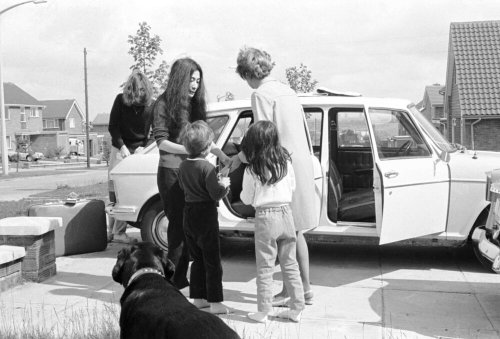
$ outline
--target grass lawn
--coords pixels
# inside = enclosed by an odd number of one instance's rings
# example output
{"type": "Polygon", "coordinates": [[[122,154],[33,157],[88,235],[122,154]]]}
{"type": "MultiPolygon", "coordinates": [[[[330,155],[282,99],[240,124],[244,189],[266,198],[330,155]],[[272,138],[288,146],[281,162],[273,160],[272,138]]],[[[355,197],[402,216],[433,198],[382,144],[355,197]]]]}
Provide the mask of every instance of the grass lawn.
{"type": "Polygon", "coordinates": [[[28,210],[31,205],[63,200],[67,197],[69,193],[73,192],[77,193],[80,198],[93,199],[100,199],[107,202],[108,196],[108,186],[107,182],[90,185],[76,187],[62,186],[52,191],[36,194],[17,201],[0,201],[0,219],[8,217],[23,216],[28,214],[28,210]]]}

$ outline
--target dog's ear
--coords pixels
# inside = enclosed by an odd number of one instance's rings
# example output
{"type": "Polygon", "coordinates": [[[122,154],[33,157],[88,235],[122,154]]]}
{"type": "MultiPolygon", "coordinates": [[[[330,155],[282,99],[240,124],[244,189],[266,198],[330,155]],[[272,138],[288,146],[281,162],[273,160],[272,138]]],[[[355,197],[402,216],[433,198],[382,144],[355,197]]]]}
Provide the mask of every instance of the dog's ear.
{"type": "Polygon", "coordinates": [[[112,270],[112,276],[113,280],[121,284],[123,284],[122,277],[122,273],[125,262],[130,256],[130,249],[128,248],[123,248],[118,252],[117,257],[117,261],[112,270]]]}
{"type": "Polygon", "coordinates": [[[166,280],[170,280],[173,275],[175,271],[175,265],[168,258],[168,252],[166,251],[161,250],[161,254],[160,257],[166,280]]]}

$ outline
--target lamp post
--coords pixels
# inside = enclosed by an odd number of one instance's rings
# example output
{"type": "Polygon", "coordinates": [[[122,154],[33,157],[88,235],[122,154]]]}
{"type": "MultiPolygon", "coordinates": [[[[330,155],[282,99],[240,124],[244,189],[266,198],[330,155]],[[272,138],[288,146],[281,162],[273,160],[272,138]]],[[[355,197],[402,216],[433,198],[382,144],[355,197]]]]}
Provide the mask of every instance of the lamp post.
{"type": "Polygon", "coordinates": [[[0,114],[1,136],[1,150],[0,148],[3,174],[7,176],[9,172],[8,163],[8,153],[6,130],[5,114],[4,91],[3,81],[2,74],[2,61],[1,38],[1,31],[2,33],[1,24],[1,15],[10,10],[16,7],[20,6],[24,4],[31,3],[38,4],[47,2],[47,0],[29,0],[15,4],[14,4],[0,11],[0,114]]]}

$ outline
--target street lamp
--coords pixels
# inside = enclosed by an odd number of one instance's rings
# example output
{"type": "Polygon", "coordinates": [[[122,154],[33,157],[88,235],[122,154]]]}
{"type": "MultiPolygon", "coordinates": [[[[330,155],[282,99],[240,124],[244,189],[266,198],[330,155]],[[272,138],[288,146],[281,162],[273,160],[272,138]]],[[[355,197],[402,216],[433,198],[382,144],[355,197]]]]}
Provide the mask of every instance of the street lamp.
{"type": "Polygon", "coordinates": [[[1,24],[1,15],[10,10],[16,7],[20,6],[24,4],[31,3],[38,4],[47,2],[47,0],[29,0],[27,1],[21,2],[10,6],[0,11],[0,114],[1,136],[1,150],[0,148],[3,174],[7,176],[9,171],[8,166],[8,155],[6,130],[5,115],[4,90],[2,74],[2,62],[1,39],[1,31],[2,33],[1,24]]]}

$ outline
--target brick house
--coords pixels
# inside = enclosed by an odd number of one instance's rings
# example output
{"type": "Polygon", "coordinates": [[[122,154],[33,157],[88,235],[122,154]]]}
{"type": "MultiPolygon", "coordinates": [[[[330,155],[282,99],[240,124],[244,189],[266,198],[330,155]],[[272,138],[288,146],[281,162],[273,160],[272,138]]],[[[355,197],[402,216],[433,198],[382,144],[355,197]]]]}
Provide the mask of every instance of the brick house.
{"type": "MultiPolygon", "coordinates": [[[[7,147],[9,151],[16,151],[16,137],[23,141],[30,142],[43,132],[42,119],[42,113],[45,107],[42,103],[13,83],[4,83],[5,122],[6,124],[6,135],[7,147]]],[[[33,151],[42,151],[33,145],[32,146],[33,151]]]]}
{"type": "Polygon", "coordinates": [[[107,145],[111,145],[111,136],[108,130],[109,124],[110,114],[106,113],[99,113],[92,122],[92,131],[97,133],[99,139],[100,145],[99,143],[100,149],[101,153],[103,150],[104,141],[107,145]]]}
{"type": "Polygon", "coordinates": [[[446,118],[444,114],[444,102],[445,86],[438,84],[433,84],[425,87],[424,94],[422,101],[417,104],[417,107],[426,118],[430,121],[443,133],[445,128],[446,122],[446,118]]]}
{"type": "MultiPolygon", "coordinates": [[[[85,117],[80,107],[75,99],[68,99],[64,100],[46,100],[40,101],[45,107],[43,118],[43,129],[48,135],[52,135],[50,143],[48,139],[44,141],[52,147],[60,147],[64,148],[64,153],[75,153],[82,154],[86,153],[85,140],[86,140],[85,121],[85,117]]],[[[89,132],[89,144],[90,156],[96,155],[99,151],[97,132],[89,132]]]]}
{"type": "Polygon", "coordinates": [[[446,87],[444,107],[448,127],[446,131],[448,139],[452,142],[459,143],[470,149],[500,151],[500,21],[480,21],[476,22],[459,22],[451,23],[450,28],[449,46],[446,79],[446,87]]]}

